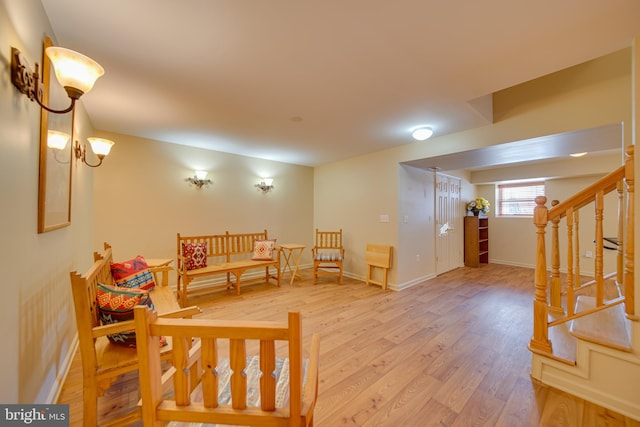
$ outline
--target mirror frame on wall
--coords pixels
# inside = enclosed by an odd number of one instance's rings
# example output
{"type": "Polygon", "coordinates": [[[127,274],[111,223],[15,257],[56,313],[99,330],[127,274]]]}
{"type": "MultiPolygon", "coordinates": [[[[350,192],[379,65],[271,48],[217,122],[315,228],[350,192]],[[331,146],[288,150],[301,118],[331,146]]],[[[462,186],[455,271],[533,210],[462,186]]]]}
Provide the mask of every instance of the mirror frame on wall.
{"type": "MultiPolygon", "coordinates": [[[[64,114],[53,114],[41,108],[39,167],[38,214],[38,233],[44,233],[71,225],[71,189],[73,133],[74,110],[64,114]],[[48,133],[51,129],[67,133],[70,137],[64,149],[49,148],[48,143],[48,133]]],[[[45,52],[46,48],[54,45],[49,37],[45,37],[43,44],[42,59],[42,99],[44,104],[54,106],[64,104],[68,99],[65,91],[58,83],[48,57],[45,52]]]]}

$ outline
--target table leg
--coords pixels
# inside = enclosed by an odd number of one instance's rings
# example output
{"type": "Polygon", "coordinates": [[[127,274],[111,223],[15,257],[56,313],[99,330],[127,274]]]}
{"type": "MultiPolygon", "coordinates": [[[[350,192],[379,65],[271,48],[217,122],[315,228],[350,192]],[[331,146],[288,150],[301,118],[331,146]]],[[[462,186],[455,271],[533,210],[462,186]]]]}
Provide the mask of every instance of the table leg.
{"type": "Polygon", "coordinates": [[[290,285],[292,285],[297,274],[299,276],[301,280],[302,278],[298,271],[299,269],[299,264],[304,248],[300,248],[297,254],[295,254],[295,250],[292,250],[290,256],[293,256],[293,264],[294,264],[292,273],[290,281],[290,285]]]}

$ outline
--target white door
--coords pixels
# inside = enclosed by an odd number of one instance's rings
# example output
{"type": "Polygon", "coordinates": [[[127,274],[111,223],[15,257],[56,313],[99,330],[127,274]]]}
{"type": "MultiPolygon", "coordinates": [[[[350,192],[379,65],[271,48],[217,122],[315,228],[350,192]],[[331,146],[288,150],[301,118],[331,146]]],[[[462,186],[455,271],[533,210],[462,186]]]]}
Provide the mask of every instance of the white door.
{"type": "Polygon", "coordinates": [[[462,238],[460,197],[461,187],[461,179],[440,173],[436,173],[436,180],[435,223],[436,249],[436,274],[441,274],[454,269],[462,265],[462,238]]]}

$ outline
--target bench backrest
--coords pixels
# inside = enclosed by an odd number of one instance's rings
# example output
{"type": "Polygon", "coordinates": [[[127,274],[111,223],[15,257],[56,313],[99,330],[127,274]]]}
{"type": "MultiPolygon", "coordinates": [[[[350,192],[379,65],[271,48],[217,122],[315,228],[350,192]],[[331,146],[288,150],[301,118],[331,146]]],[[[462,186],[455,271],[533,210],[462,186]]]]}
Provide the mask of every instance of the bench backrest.
{"type": "Polygon", "coordinates": [[[143,425],[154,425],[159,421],[183,421],[243,425],[306,425],[312,416],[317,396],[319,340],[318,335],[314,334],[304,390],[303,383],[302,335],[300,313],[294,312],[288,313],[288,323],[241,321],[228,321],[205,319],[159,319],[154,312],[145,307],[135,307],[135,318],[138,354],[140,358],[140,387],[143,425]],[[281,349],[281,341],[287,341],[289,404],[284,408],[277,408],[276,384],[279,380],[270,374],[276,371],[276,341],[281,349]],[[259,409],[247,402],[248,379],[247,350],[248,340],[250,348],[259,347],[259,390],[260,398],[259,409]],[[157,340],[159,336],[167,336],[174,343],[172,367],[167,373],[163,374],[157,340]],[[229,381],[229,393],[219,393],[219,366],[223,363],[219,353],[227,353],[221,342],[229,340],[228,361],[231,374],[229,381]],[[196,402],[192,393],[198,382],[200,386],[201,401],[196,402]],[[230,397],[230,402],[219,402],[219,394],[230,397]],[[173,396],[168,396],[163,392],[173,384],[173,396]]]}
{"type": "Polygon", "coordinates": [[[114,286],[114,282],[111,270],[111,264],[113,260],[111,247],[105,243],[105,251],[102,255],[94,251],[94,263],[83,276],[75,271],[70,272],[73,298],[80,338],[82,346],[82,338],[86,336],[92,337],[91,329],[101,324],[98,309],[98,305],[96,297],[98,283],[114,286]]]}
{"type": "Polygon", "coordinates": [[[254,248],[254,240],[268,240],[266,228],[263,232],[238,234],[230,234],[227,230],[225,234],[211,235],[189,236],[182,236],[177,232],[177,251],[178,257],[177,264],[179,272],[182,266],[182,245],[186,243],[207,243],[207,258],[220,258],[219,262],[229,262],[240,255],[244,255],[252,253],[254,248]]]}

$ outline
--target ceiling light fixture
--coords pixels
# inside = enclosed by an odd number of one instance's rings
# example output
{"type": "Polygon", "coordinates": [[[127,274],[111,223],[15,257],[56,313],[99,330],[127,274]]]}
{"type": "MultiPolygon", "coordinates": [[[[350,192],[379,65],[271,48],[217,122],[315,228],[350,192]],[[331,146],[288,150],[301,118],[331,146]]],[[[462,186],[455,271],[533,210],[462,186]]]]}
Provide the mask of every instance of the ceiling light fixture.
{"type": "Polygon", "coordinates": [[[412,132],[412,137],[416,140],[421,141],[425,140],[429,138],[433,135],[433,130],[429,127],[419,127],[412,132]]]}
{"type": "Polygon", "coordinates": [[[75,102],[92,88],[98,78],[104,74],[104,69],[95,61],[77,52],[64,48],[50,46],[45,51],[52,64],[58,81],[64,88],[71,101],[71,105],[65,109],[56,110],[42,104],[43,88],[40,80],[39,65],[35,64],[35,71],[31,70],[28,63],[20,51],[12,46],[11,67],[11,78],[14,85],[32,101],[36,101],[41,107],[52,113],[62,114],[74,110],[75,102]]]}
{"type": "Polygon", "coordinates": [[[105,139],[99,138],[87,138],[95,155],[98,157],[99,161],[97,164],[91,164],[86,161],[86,155],[87,149],[85,144],[81,146],[79,141],[75,141],[75,155],[77,159],[81,159],[81,161],[90,167],[97,167],[101,165],[103,161],[104,157],[108,155],[111,149],[115,142],[105,139]]]}
{"type": "Polygon", "coordinates": [[[573,153],[569,155],[572,157],[577,157],[575,158],[584,156],[589,153],[585,152],[581,152],[579,153],[573,153]]]}

